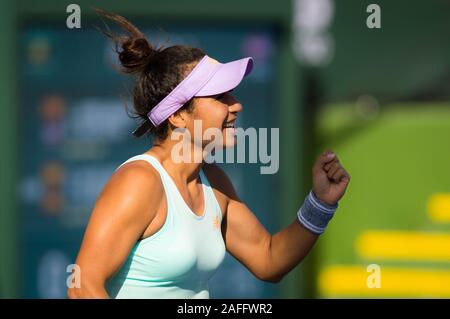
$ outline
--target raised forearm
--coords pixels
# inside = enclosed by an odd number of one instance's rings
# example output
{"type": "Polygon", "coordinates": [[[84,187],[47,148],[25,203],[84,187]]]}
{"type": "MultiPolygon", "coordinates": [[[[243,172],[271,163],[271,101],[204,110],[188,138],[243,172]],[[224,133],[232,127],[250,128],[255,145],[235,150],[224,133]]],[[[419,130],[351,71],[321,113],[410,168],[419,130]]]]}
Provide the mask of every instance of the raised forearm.
{"type": "Polygon", "coordinates": [[[338,205],[331,206],[321,202],[311,191],[306,198],[301,208],[297,214],[297,219],[287,227],[271,237],[269,248],[269,263],[266,267],[266,271],[269,271],[268,277],[279,280],[298,264],[309,252],[315,243],[319,235],[324,232],[327,225],[333,216],[338,205]]]}
{"type": "Polygon", "coordinates": [[[272,234],[269,250],[269,263],[266,268],[267,274],[267,279],[270,281],[277,282],[280,280],[304,259],[316,242],[319,236],[311,232],[301,225],[297,218],[287,227],[273,235],[272,234]]]}

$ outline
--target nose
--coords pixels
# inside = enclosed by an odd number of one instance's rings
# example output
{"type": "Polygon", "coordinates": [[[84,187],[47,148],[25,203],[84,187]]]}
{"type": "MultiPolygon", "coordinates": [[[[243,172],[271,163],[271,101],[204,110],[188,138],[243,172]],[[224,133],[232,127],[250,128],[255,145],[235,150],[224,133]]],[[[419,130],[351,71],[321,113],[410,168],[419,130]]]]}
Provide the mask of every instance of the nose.
{"type": "Polygon", "coordinates": [[[227,102],[230,114],[231,113],[238,113],[242,111],[242,105],[235,97],[230,94],[228,94],[228,98],[226,102],[227,102]]]}
{"type": "Polygon", "coordinates": [[[236,102],[230,105],[229,108],[229,112],[232,113],[238,113],[242,111],[242,104],[236,101],[236,102]]]}

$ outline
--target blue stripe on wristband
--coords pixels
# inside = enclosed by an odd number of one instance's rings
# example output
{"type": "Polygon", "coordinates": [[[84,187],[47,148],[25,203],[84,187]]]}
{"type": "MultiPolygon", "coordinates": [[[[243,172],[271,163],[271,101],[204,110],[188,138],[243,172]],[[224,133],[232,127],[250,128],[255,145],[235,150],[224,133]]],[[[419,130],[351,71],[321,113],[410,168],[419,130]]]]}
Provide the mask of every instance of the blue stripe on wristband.
{"type": "Polygon", "coordinates": [[[311,190],[305,199],[305,200],[302,206],[299,210],[297,214],[299,222],[306,228],[315,234],[321,235],[325,230],[329,222],[332,218],[338,206],[338,203],[332,206],[322,202],[316,197],[311,190]]]}

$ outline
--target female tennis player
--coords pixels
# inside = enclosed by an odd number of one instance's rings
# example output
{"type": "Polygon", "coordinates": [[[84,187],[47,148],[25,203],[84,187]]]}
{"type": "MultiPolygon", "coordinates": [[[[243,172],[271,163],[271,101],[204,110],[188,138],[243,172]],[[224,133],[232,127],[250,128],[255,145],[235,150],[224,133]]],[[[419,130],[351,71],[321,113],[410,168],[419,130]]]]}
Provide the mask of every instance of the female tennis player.
{"type": "MultiPolygon", "coordinates": [[[[179,162],[172,153],[178,140],[172,140],[171,135],[177,128],[194,133],[194,121],[201,121],[203,131],[213,127],[223,133],[223,147],[233,147],[236,141],[234,124],[243,107],[230,93],[253,68],[253,58],[246,58],[223,64],[206,55],[201,49],[180,45],[155,49],[138,29],[123,17],[110,13],[100,12],[104,16],[124,28],[125,35],[118,36],[110,32],[105,32],[116,44],[116,49],[124,72],[135,75],[134,98],[134,110],[143,122],[133,133],[137,136],[151,134],[154,138],[153,146],[145,153],[132,157],[118,167],[99,196],[88,224],[76,263],[81,271],[81,286],[68,289],[68,297],[76,298],[209,298],[208,281],[222,262],[226,250],[239,261],[255,276],[261,280],[276,283],[294,268],[308,253],[333,216],[349,182],[350,178],[334,153],[328,150],[318,157],[312,169],[313,186],[290,225],[273,235],[268,232],[249,208],[239,199],[229,178],[221,168],[205,161],[179,162]]],[[[208,141],[192,142],[188,147],[203,151],[208,141]]]]}

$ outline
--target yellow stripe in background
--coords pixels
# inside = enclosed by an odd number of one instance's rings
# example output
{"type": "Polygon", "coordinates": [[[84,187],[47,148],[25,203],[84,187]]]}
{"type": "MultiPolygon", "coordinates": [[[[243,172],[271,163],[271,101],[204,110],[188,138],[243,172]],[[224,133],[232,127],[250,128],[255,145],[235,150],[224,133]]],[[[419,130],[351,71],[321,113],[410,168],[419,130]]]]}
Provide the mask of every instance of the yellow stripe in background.
{"type": "Polygon", "coordinates": [[[388,259],[392,261],[411,261],[444,262],[450,262],[450,233],[413,232],[399,231],[364,231],[358,238],[356,242],[356,252],[363,258],[384,260],[388,259]]]}
{"type": "Polygon", "coordinates": [[[331,266],[319,272],[318,283],[319,292],[322,297],[383,297],[406,298],[450,298],[450,271],[422,269],[380,267],[380,288],[369,288],[367,283],[369,276],[373,276],[374,272],[368,272],[366,267],[359,266],[331,266]]]}
{"type": "Polygon", "coordinates": [[[440,223],[450,223],[450,193],[439,193],[439,194],[432,195],[427,204],[427,212],[429,217],[433,222],[440,223]]]}

